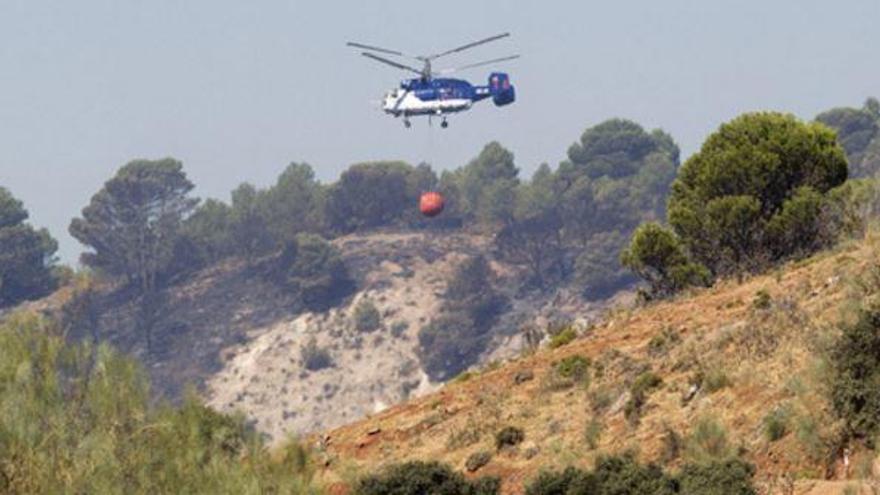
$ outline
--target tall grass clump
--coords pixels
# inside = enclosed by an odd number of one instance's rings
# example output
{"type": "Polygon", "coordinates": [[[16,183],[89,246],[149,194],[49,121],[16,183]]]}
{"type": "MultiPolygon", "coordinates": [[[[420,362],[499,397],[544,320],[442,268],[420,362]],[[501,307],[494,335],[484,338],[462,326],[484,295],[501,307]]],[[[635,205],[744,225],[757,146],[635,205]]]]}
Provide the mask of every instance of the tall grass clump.
{"type": "Polygon", "coordinates": [[[191,394],[180,406],[151,405],[148,378],[134,361],[119,354],[106,345],[68,344],[50,321],[20,312],[0,324],[0,493],[278,493],[321,494],[312,477],[312,466],[305,451],[293,442],[271,458],[258,436],[245,425],[243,418],[222,414],[204,406],[191,394]]]}

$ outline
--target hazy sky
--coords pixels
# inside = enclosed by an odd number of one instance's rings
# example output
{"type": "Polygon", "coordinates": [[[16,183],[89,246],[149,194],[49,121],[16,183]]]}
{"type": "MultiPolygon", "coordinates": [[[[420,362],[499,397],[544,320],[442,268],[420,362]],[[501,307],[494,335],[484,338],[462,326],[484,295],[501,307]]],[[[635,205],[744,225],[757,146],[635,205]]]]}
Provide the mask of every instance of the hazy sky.
{"type": "MultiPolygon", "coordinates": [[[[60,241],[62,259],[72,262],[82,248],[65,233],[69,222],[116,169],[131,159],[171,156],[182,160],[199,196],[228,199],[228,192],[243,180],[267,186],[290,161],[308,161],[323,181],[334,180],[345,166],[357,161],[398,158],[447,168],[462,165],[492,139],[515,151],[518,166],[528,175],[543,160],[555,166],[586,127],[616,116],[631,118],[649,128],[662,127],[672,134],[687,157],[718,124],[748,110],[767,109],[787,110],[807,119],[832,106],[860,106],[868,95],[880,95],[880,0],[822,0],[481,2],[452,0],[413,2],[94,0],[76,1],[0,0],[0,183],[26,202],[33,224],[48,227],[60,241]],[[378,110],[378,98],[406,74],[365,59],[343,44],[349,39],[419,53],[435,52],[505,30],[514,36],[448,59],[441,67],[520,53],[524,58],[503,65],[517,88],[517,103],[499,110],[488,101],[450,119],[450,129],[431,128],[421,119],[409,130],[378,110]]],[[[461,74],[483,84],[489,67],[461,74]]]]}

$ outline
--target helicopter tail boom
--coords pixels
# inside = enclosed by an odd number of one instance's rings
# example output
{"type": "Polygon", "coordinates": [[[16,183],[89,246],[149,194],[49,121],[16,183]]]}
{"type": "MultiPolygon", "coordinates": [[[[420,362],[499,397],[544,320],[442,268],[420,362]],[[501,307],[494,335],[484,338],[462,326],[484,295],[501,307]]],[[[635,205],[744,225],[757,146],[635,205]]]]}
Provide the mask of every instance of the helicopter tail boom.
{"type": "Polygon", "coordinates": [[[502,106],[507,105],[515,101],[515,87],[510,83],[509,76],[505,73],[495,72],[490,74],[488,87],[494,103],[497,106],[502,106]]]}

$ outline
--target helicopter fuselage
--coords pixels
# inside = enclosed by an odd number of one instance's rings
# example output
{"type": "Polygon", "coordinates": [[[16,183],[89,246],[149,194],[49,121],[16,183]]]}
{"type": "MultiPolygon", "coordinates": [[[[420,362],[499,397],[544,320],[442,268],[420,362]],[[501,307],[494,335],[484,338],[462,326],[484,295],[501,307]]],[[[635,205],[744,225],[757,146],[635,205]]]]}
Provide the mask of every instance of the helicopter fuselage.
{"type": "Polygon", "coordinates": [[[475,86],[465,80],[448,78],[436,78],[428,80],[417,78],[403,81],[400,86],[387,92],[383,99],[383,111],[396,117],[405,117],[422,115],[437,116],[469,110],[475,102],[492,97],[498,106],[509,104],[515,100],[514,89],[505,73],[492,73],[489,78],[489,84],[485,86],[475,86]]]}

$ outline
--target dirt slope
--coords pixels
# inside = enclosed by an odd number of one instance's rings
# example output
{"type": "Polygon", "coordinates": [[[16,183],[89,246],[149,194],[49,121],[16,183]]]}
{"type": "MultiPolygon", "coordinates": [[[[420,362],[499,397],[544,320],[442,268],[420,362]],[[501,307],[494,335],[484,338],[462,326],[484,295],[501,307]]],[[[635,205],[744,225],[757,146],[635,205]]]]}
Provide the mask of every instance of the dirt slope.
{"type": "Polygon", "coordinates": [[[827,362],[821,357],[841,318],[850,316],[856,278],[877,260],[879,240],[875,234],[863,242],[852,242],[833,251],[742,282],[726,281],[708,289],[643,308],[611,310],[600,323],[581,332],[580,338],[560,348],[519,357],[461,383],[450,383],[433,393],[395,406],[379,414],[313,438],[328,466],[323,474],[329,483],[350,484],[357,476],[393,462],[414,459],[442,460],[462,470],[469,455],[481,451],[493,452],[493,459],[476,473],[502,476],[504,493],[520,493],[524,483],[542,469],[572,464],[589,466],[598,454],[632,450],[642,459],[676,467],[686,459],[700,459],[715,453],[739,451],[759,468],[755,479],[765,493],[841,493],[850,484],[817,480],[863,477],[874,471],[873,455],[852,445],[844,460],[843,446],[835,444],[835,424],[826,397],[827,362]],[[563,384],[554,370],[557,361],[578,354],[591,360],[589,383],[563,384]],[[662,379],[660,386],[649,392],[639,414],[626,414],[634,380],[648,369],[662,379]],[[526,440],[515,448],[496,453],[493,433],[508,425],[523,428],[526,440]],[[785,431],[777,441],[768,439],[764,419],[776,409],[784,411],[785,431]]]}
{"type": "MultiPolygon", "coordinates": [[[[359,291],[343,305],[323,313],[305,313],[250,330],[242,343],[228,347],[223,352],[223,367],[206,380],[206,396],[213,407],[228,412],[240,411],[255,422],[256,427],[277,442],[287,437],[341,425],[437,388],[422,370],[417,356],[418,330],[438,312],[447,280],[465,256],[489,252],[489,239],[476,235],[441,233],[371,233],[347,236],[335,241],[358,282],[359,291]],[[373,303],[382,314],[382,326],[375,331],[360,332],[354,328],[353,309],[365,298],[373,303]],[[301,348],[311,339],[330,354],[334,366],[312,371],[305,368],[301,348]]],[[[520,283],[517,269],[494,262],[494,269],[501,279],[499,286],[511,296],[512,303],[495,328],[495,341],[483,361],[516,354],[520,347],[519,327],[525,322],[546,316],[554,311],[577,312],[587,316],[596,314],[601,304],[586,303],[579,298],[559,293],[517,296],[514,290],[520,283]]]]}

